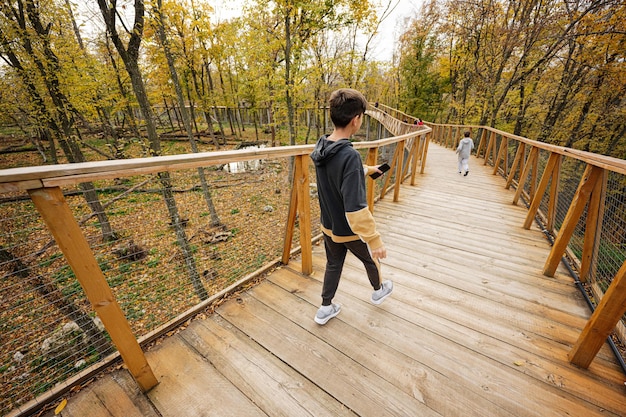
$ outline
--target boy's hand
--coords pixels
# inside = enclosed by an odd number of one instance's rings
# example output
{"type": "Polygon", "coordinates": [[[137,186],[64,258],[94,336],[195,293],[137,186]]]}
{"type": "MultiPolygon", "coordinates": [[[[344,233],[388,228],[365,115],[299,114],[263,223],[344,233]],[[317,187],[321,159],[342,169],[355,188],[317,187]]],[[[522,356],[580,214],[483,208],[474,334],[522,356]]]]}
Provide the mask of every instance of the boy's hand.
{"type": "Polygon", "coordinates": [[[386,248],[383,246],[371,251],[372,258],[378,259],[382,259],[386,258],[386,248]]]}

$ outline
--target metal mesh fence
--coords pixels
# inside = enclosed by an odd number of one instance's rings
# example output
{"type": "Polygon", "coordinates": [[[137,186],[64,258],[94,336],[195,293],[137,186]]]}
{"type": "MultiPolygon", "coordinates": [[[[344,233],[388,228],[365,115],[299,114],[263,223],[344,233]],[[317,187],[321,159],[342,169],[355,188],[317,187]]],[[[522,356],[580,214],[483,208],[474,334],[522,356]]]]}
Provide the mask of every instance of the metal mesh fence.
{"type": "MultiPolygon", "coordinates": [[[[626,259],[626,176],[613,172],[608,172],[604,196],[600,211],[600,220],[589,275],[585,280],[585,286],[592,302],[596,305],[626,259]]],[[[586,162],[571,158],[562,158],[559,173],[556,202],[554,211],[553,228],[549,227],[549,220],[550,189],[555,178],[550,179],[547,190],[541,197],[538,216],[544,229],[554,238],[557,236],[569,210],[586,167],[586,162]]],[[[567,260],[573,270],[580,271],[587,224],[588,205],[580,217],[568,245],[567,260]]],[[[510,140],[507,146],[505,163],[499,173],[507,177],[515,169],[513,184],[517,187],[524,165],[530,155],[530,146],[525,147],[523,156],[517,166],[512,165],[522,142],[510,140]]],[[[536,171],[530,171],[523,190],[527,196],[533,197],[537,191],[537,186],[544,173],[550,154],[545,150],[539,150],[536,171]]],[[[626,325],[626,315],[617,330],[623,336],[626,325]]],[[[495,163],[491,155],[482,153],[482,157],[487,157],[491,166],[495,163]]],[[[496,141],[498,150],[503,139],[498,135],[496,141]]]]}
{"type": "MultiPolygon", "coordinates": [[[[626,176],[608,170],[599,212],[599,218],[589,274],[582,281],[590,302],[597,305],[626,259],[626,176]]],[[[541,224],[542,229],[554,239],[558,234],[569,211],[587,165],[584,161],[573,158],[563,157],[560,162],[558,184],[553,184],[557,180],[553,177],[549,180],[546,192],[542,194],[537,217],[541,224]],[[550,190],[555,185],[557,190],[555,202],[550,202],[550,190]]],[[[519,187],[520,179],[526,162],[530,158],[531,146],[514,139],[509,139],[504,153],[498,157],[501,145],[505,139],[502,134],[493,135],[495,139],[491,149],[487,149],[491,138],[491,133],[482,128],[478,128],[474,138],[476,146],[475,155],[486,160],[488,165],[493,166],[498,159],[499,173],[506,178],[511,180],[511,185],[515,188],[519,187]]],[[[580,272],[587,225],[588,204],[574,228],[565,257],[572,270],[580,272]]],[[[524,185],[522,199],[527,205],[535,195],[537,188],[546,168],[550,154],[547,150],[539,149],[536,166],[531,167],[524,185]]],[[[444,146],[453,147],[454,143],[451,138],[457,137],[463,126],[436,126],[434,140],[441,142],[444,146]]],[[[626,314],[616,328],[616,335],[623,345],[626,340],[626,314]]]]}
{"type": "MultiPolygon", "coordinates": [[[[602,212],[602,218],[599,243],[595,252],[593,262],[594,267],[591,272],[592,279],[602,291],[605,291],[621,266],[626,260],[626,177],[612,172],[608,174],[606,189],[606,195],[602,212]]],[[[626,326],[626,316],[622,319],[626,326]]]]}
{"type": "MultiPolygon", "coordinates": [[[[291,158],[258,160],[157,174],[144,174],[97,181],[61,188],[66,200],[136,338],[143,338],[184,314],[204,300],[222,292],[230,286],[282,256],[291,195],[291,175],[293,168],[291,158]]],[[[0,195],[0,270],[3,280],[0,290],[0,374],[3,394],[0,398],[0,412],[4,415],[51,389],[66,386],[68,379],[102,362],[117,350],[85,295],[83,289],[26,192],[0,195]]],[[[309,164],[311,228],[313,238],[321,233],[314,164],[309,164]]],[[[368,135],[359,139],[368,141],[392,137],[391,133],[372,120],[368,135]]],[[[392,162],[396,144],[379,147],[377,163],[392,162]]],[[[393,171],[374,180],[374,196],[380,196],[383,184],[397,181],[393,171]]],[[[291,248],[299,247],[300,229],[297,218],[291,248]]],[[[167,150],[171,153],[185,152],[182,148],[167,150]]],[[[364,161],[368,150],[359,149],[364,161]]],[[[404,166],[410,163],[406,149],[404,166]]]]}
{"type": "MultiPolygon", "coordinates": [[[[203,299],[217,293],[281,255],[290,197],[289,159],[256,161],[218,168],[210,167],[203,170],[208,186],[208,194],[202,189],[198,170],[192,169],[170,173],[170,191],[164,193],[164,182],[155,174],[94,182],[97,199],[103,208],[101,216],[94,216],[83,192],[77,187],[63,189],[67,201],[136,337],[145,335],[199,303],[203,299]],[[171,215],[173,206],[178,213],[181,227],[177,231],[171,215]],[[169,208],[163,195],[169,195],[169,208]]],[[[0,291],[0,335],[2,391],[0,410],[3,414],[44,392],[115,351],[108,335],[94,314],[79,283],[28,197],[4,196],[0,224],[0,270],[4,278],[0,291]]],[[[319,233],[319,211],[316,194],[312,192],[311,207],[313,234],[319,233]]],[[[292,247],[299,245],[298,227],[292,247]]]]}

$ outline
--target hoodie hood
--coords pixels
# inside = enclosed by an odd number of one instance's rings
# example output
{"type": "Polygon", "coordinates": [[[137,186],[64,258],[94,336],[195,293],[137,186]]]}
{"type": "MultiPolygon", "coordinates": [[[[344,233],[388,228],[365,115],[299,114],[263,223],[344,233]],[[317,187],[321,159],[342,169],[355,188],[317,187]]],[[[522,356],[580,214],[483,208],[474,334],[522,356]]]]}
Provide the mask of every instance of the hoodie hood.
{"type": "Polygon", "coordinates": [[[352,143],[347,139],[341,139],[337,141],[333,141],[327,140],[327,136],[322,136],[317,142],[315,146],[313,151],[310,156],[314,162],[316,166],[321,166],[326,164],[328,160],[332,159],[339,151],[346,147],[352,147],[352,143]]]}

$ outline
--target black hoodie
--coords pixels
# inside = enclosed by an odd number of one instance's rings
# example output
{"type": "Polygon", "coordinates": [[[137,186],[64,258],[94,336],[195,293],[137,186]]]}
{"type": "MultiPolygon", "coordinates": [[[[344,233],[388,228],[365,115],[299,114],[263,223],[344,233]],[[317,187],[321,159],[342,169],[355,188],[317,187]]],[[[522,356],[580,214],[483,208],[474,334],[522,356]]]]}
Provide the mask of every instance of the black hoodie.
{"type": "Polygon", "coordinates": [[[317,186],[320,205],[322,231],[337,242],[345,242],[360,239],[369,244],[372,250],[383,246],[373,218],[367,204],[365,181],[365,174],[369,168],[363,165],[359,154],[348,139],[342,139],[335,141],[326,140],[327,136],[322,136],[317,142],[311,155],[316,167],[317,186]]]}

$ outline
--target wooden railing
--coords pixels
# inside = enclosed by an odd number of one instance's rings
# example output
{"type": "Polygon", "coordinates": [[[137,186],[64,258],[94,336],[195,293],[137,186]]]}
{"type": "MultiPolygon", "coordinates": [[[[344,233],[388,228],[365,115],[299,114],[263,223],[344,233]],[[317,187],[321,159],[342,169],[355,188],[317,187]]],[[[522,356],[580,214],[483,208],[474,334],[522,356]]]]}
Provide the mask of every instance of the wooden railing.
{"type": "MultiPolygon", "coordinates": [[[[124,362],[142,390],[149,390],[158,382],[143,353],[142,346],[156,339],[204,309],[211,303],[242,286],[280,261],[287,264],[291,255],[297,250],[301,252],[302,272],[309,275],[312,271],[312,226],[310,186],[311,167],[308,159],[314,145],[303,145],[245,150],[222,151],[121,160],[29,167],[0,170],[0,194],[13,196],[27,192],[83,290],[94,312],[100,319],[124,362]],[[93,236],[87,236],[65,196],[62,187],[75,186],[82,183],[126,178],[199,168],[253,160],[285,160],[293,157],[293,176],[291,182],[291,194],[284,235],[282,257],[268,263],[253,273],[242,277],[230,286],[202,301],[189,310],[148,333],[135,337],[130,325],[111,288],[93,249],[93,236]],[[299,229],[300,248],[295,250],[291,248],[296,229],[299,229]]],[[[383,112],[375,111],[375,116],[391,133],[400,132],[404,134],[381,140],[353,143],[354,148],[365,151],[365,163],[371,165],[379,163],[379,149],[384,149],[393,154],[390,172],[379,180],[367,179],[368,202],[372,211],[378,187],[378,198],[384,198],[388,190],[394,189],[394,201],[398,200],[402,182],[406,179],[415,184],[417,172],[424,172],[430,132],[430,128],[408,129],[383,112]]],[[[98,371],[117,357],[114,353],[105,361],[93,366],[55,391],[49,391],[44,396],[20,407],[20,412],[26,412],[40,403],[50,401],[79,381],[98,371]]]]}
{"type": "Polygon", "coordinates": [[[570,361],[579,366],[587,368],[611,333],[618,335],[622,342],[626,340],[623,317],[626,311],[626,204],[626,161],[591,153],[535,141],[486,126],[441,124],[429,124],[433,131],[433,140],[450,148],[456,148],[465,131],[470,131],[476,143],[475,156],[484,159],[484,165],[493,165],[493,175],[500,174],[506,179],[505,188],[517,187],[511,204],[517,204],[522,196],[527,202],[529,211],[522,227],[529,229],[534,220],[539,221],[546,234],[553,240],[553,245],[542,272],[551,278],[564,257],[574,268],[582,290],[592,292],[595,299],[600,300],[594,311],[569,355],[570,361]],[[580,176],[577,188],[573,181],[580,176]]]}

